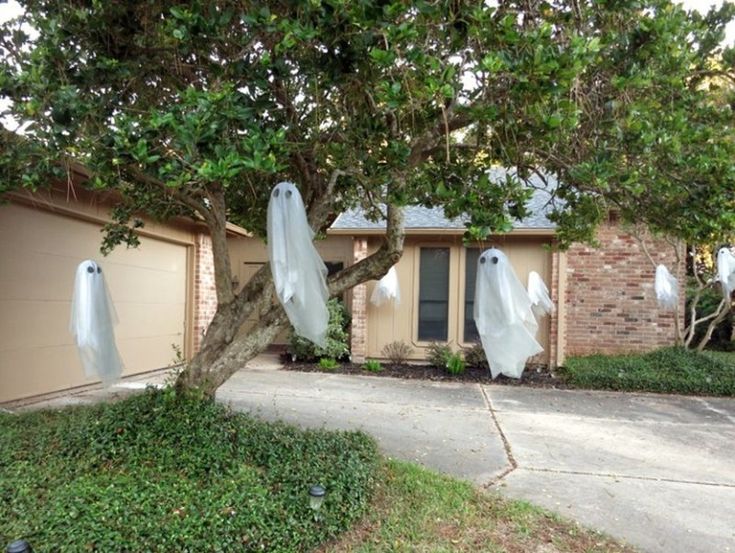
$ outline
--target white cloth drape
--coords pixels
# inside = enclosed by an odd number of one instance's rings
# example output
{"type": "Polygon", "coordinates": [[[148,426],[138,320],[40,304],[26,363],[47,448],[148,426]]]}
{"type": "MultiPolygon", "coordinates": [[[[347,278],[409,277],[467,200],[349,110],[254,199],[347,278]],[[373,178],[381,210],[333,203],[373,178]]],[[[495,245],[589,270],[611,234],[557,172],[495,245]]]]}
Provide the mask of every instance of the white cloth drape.
{"type": "Polygon", "coordinates": [[[387,301],[393,300],[395,306],[400,305],[400,292],[397,272],[394,265],[388,271],[378,282],[371,295],[370,302],[377,306],[380,306],[387,301]]]}
{"type": "Polygon", "coordinates": [[[538,326],[532,311],[532,302],[526,290],[515,274],[505,254],[497,249],[489,249],[481,254],[478,261],[474,306],[474,318],[493,378],[500,374],[515,378],[520,378],[528,358],[542,351],[543,347],[534,339],[538,326]]]}
{"type": "Polygon", "coordinates": [[[282,182],[274,187],[270,197],[267,214],[268,253],[277,295],[296,333],[321,347],[325,346],[326,334],[329,317],[327,306],[328,292],[326,282],[327,268],[314,247],[313,240],[314,233],[308,223],[305,210],[301,196],[296,186],[289,182],[282,182]]]}
{"type": "Polygon", "coordinates": [[[548,289],[540,275],[534,271],[530,271],[528,277],[528,294],[532,303],[532,309],[535,315],[538,319],[553,312],[555,308],[550,296],[548,289]]]}
{"type": "Polygon", "coordinates": [[[717,256],[717,279],[721,284],[723,295],[729,299],[735,289],[735,255],[733,255],[729,248],[723,247],[719,249],[717,256]]]}
{"type": "Polygon", "coordinates": [[[70,324],[70,330],[74,338],[86,376],[91,378],[98,377],[107,387],[119,378],[123,369],[123,364],[116,346],[113,327],[118,321],[117,317],[102,270],[94,260],[85,260],[77,267],[73,294],[70,324]]]}
{"type": "Polygon", "coordinates": [[[678,284],[677,280],[662,263],[656,267],[655,279],[655,283],[654,287],[658,303],[661,308],[669,310],[676,310],[679,299],[678,284]]]}

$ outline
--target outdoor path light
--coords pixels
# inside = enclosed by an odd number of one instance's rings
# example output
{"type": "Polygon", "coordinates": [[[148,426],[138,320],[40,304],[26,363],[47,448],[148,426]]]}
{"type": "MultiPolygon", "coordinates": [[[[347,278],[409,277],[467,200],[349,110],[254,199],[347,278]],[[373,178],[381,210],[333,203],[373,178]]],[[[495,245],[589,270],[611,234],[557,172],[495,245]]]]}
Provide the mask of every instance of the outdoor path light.
{"type": "Polygon", "coordinates": [[[32,553],[32,549],[29,543],[25,540],[16,540],[7,546],[6,553],[32,553]]]}
{"type": "Polygon", "coordinates": [[[310,504],[310,508],[316,512],[321,508],[326,492],[325,488],[320,485],[314,485],[309,488],[310,504]]]}

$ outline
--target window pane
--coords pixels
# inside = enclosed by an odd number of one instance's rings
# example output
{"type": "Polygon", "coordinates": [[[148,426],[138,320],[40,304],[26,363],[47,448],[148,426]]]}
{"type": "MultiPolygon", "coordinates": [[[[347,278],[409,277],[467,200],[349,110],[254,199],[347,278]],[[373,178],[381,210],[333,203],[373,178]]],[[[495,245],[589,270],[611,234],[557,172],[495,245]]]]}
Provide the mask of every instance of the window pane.
{"type": "Polygon", "coordinates": [[[449,262],[450,252],[448,248],[421,248],[420,252],[419,295],[419,311],[418,334],[419,340],[435,340],[446,341],[448,329],[449,262]]]}
{"type": "Polygon", "coordinates": [[[463,339],[465,343],[479,342],[479,335],[473,318],[475,287],[478,259],[481,252],[479,248],[466,249],[465,281],[464,322],[464,335],[463,339]]]}

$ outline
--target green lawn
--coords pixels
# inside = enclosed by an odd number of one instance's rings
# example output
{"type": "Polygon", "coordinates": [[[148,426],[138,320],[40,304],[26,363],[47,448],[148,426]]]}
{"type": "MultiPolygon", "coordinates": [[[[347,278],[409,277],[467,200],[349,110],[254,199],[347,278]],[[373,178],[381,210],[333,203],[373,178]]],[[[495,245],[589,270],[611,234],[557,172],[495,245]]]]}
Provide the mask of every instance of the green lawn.
{"type": "Polygon", "coordinates": [[[523,552],[528,551],[615,552],[628,550],[600,536],[522,502],[511,502],[476,490],[473,486],[406,463],[382,460],[372,439],[358,432],[305,431],[283,424],[265,423],[213,403],[177,398],[171,390],[148,392],[116,403],[19,414],[0,414],[0,547],[19,537],[28,539],[36,551],[282,551],[492,551],[523,552]],[[308,509],[308,485],[319,482],[327,488],[327,497],[318,518],[308,509]]]}
{"type": "Polygon", "coordinates": [[[678,348],[665,348],[649,353],[611,356],[605,355],[596,355],[569,358],[561,373],[570,385],[580,388],[707,395],[735,396],[735,352],[709,352],[699,353],[678,348]]]}

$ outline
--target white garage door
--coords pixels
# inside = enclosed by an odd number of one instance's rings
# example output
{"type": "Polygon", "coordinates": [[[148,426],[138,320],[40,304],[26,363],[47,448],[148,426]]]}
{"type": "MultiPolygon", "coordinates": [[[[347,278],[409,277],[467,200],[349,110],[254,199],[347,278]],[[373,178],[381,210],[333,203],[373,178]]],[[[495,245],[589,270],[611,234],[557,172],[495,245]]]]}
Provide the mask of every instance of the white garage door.
{"type": "Polygon", "coordinates": [[[0,402],[61,390],[87,383],[68,329],[71,299],[76,266],[85,258],[95,259],[104,270],[119,320],[116,330],[117,343],[125,365],[125,376],[171,365],[174,356],[173,344],[183,349],[187,286],[187,247],[143,236],[139,249],[126,249],[123,245],[105,258],[99,252],[102,235],[99,225],[29,207],[7,204],[0,207],[0,402]]]}

